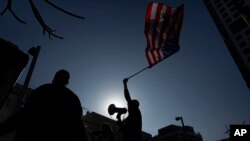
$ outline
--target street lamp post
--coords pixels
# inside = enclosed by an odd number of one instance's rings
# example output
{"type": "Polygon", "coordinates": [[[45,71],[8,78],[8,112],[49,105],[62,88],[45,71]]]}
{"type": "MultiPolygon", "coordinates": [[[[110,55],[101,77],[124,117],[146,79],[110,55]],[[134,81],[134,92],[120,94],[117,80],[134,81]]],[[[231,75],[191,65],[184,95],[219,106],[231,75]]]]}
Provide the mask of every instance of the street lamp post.
{"type": "Polygon", "coordinates": [[[40,51],[40,48],[42,47],[38,46],[37,47],[33,47],[28,50],[28,52],[32,57],[33,55],[33,58],[29,68],[28,72],[26,76],[25,81],[22,87],[18,101],[17,106],[17,108],[19,108],[23,102],[25,97],[25,93],[28,87],[33,71],[35,67],[36,62],[40,51]]]}
{"type": "Polygon", "coordinates": [[[177,121],[181,120],[183,133],[184,133],[184,137],[187,137],[186,134],[184,126],[183,118],[181,117],[177,117],[175,118],[176,120],[177,121]]]}
{"type": "Polygon", "coordinates": [[[175,118],[177,122],[178,121],[181,120],[182,126],[184,129],[184,125],[183,118],[181,117],[177,117],[175,118]]]}

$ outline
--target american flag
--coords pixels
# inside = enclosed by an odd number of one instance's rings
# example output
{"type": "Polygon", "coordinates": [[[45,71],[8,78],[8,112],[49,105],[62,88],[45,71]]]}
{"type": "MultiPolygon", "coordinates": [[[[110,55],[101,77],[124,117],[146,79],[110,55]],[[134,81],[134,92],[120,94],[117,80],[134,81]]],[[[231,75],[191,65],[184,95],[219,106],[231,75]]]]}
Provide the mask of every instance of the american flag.
{"type": "Polygon", "coordinates": [[[179,42],[179,38],[183,20],[184,10],[184,6],[183,4],[175,8],[170,6],[164,5],[163,3],[157,2],[152,2],[150,3],[149,3],[147,8],[145,20],[145,28],[144,32],[146,37],[147,43],[146,54],[147,60],[150,66],[152,66],[166,58],[180,50],[179,42]]]}

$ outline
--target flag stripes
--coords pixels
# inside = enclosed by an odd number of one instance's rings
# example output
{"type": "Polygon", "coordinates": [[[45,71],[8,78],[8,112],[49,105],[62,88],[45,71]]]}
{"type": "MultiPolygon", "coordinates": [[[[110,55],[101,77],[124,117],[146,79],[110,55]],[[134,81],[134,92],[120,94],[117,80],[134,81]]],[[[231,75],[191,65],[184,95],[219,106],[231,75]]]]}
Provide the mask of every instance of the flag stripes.
{"type": "Polygon", "coordinates": [[[147,8],[145,20],[145,28],[144,32],[146,37],[147,42],[146,53],[146,57],[148,61],[149,65],[153,65],[161,61],[179,50],[179,38],[182,24],[184,9],[184,5],[182,5],[176,8],[159,3],[151,2],[153,3],[149,3],[147,8]],[[172,45],[169,47],[170,43],[172,45]],[[172,48],[175,47],[177,48],[172,48]]]}

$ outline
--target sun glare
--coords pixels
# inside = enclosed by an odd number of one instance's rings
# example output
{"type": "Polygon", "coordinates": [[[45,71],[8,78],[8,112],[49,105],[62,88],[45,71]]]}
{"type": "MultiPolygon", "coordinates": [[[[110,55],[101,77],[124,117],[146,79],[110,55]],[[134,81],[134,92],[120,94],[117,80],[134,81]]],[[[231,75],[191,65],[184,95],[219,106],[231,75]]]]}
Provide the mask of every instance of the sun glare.
{"type": "Polygon", "coordinates": [[[112,92],[112,93],[107,94],[103,100],[105,101],[101,102],[104,104],[102,108],[102,110],[105,116],[115,118],[115,115],[117,114],[111,115],[109,115],[108,110],[108,108],[110,104],[114,104],[116,107],[121,108],[127,108],[127,104],[124,98],[123,93],[119,92],[120,93],[116,92],[112,92]]]}

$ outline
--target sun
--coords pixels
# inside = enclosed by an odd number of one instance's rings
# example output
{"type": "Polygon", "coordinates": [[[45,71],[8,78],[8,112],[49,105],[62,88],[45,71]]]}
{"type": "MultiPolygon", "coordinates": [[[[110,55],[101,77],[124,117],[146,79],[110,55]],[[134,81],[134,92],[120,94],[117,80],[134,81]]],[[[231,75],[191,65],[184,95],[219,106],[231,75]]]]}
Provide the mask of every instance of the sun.
{"type": "Polygon", "coordinates": [[[113,104],[117,107],[126,107],[126,105],[124,101],[125,100],[120,99],[122,98],[117,96],[118,97],[115,97],[111,96],[108,101],[110,104],[113,104]]]}

